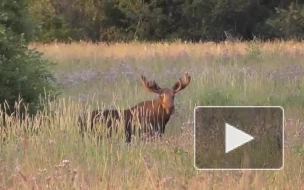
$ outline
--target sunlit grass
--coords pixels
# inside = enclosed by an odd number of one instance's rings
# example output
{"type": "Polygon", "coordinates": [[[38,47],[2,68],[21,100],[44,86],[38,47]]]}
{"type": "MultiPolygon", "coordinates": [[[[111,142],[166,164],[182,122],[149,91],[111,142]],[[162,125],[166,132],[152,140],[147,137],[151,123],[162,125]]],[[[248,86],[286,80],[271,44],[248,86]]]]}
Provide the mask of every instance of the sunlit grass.
{"type": "Polygon", "coordinates": [[[31,45],[44,53],[47,58],[59,62],[52,68],[61,84],[62,94],[58,101],[49,104],[53,117],[44,112],[37,116],[30,125],[39,129],[37,135],[27,136],[15,121],[11,121],[11,133],[1,145],[0,160],[0,189],[48,189],[205,189],[247,189],[251,186],[256,189],[303,189],[303,149],[301,138],[303,138],[303,124],[304,88],[302,76],[304,72],[303,44],[295,42],[251,43],[193,44],[177,42],[170,44],[132,44],[96,45],[83,43],[42,45],[38,44],[31,45]],[[284,171],[249,172],[227,171],[208,172],[196,171],[193,165],[193,108],[197,105],[267,105],[283,106],[285,110],[286,125],[285,138],[286,142],[284,171]],[[140,75],[145,74],[149,80],[156,80],[161,87],[171,87],[187,70],[192,78],[190,85],[176,96],[176,112],[167,125],[165,138],[161,141],[146,144],[136,141],[131,147],[127,147],[123,138],[109,142],[104,139],[104,143],[98,145],[94,137],[81,138],[78,130],[77,121],[79,114],[100,107],[126,109],[141,101],[153,98],[157,96],[145,91],[140,82],[140,75]]]}

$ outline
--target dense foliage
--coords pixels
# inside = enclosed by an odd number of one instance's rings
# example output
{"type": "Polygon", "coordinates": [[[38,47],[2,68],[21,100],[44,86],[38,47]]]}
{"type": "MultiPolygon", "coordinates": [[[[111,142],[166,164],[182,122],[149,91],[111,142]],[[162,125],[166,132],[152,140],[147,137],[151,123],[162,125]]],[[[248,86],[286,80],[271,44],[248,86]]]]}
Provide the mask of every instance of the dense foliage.
{"type": "Polygon", "coordinates": [[[194,0],[144,0],[140,1],[128,0],[29,0],[31,5],[29,8],[32,15],[37,23],[41,23],[37,31],[36,40],[39,41],[49,42],[54,40],[61,41],[82,40],[111,42],[116,41],[142,40],[147,41],[172,40],[176,39],[197,41],[202,40],[212,40],[241,39],[248,40],[256,37],[263,39],[286,38],[303,39],[304,16],[303,0],[194,0]]]}
{"type": "Polygon", "coordinates": [[[0,6],[0,67],[0,108],[5,109],[7,113],[15,113],[17,107],[21,112],[26,107],[30,113],[34,113],[41,105],[40,95],[43,99],[45,94],[53,97],[58,93],[56,91],[55,80],[48,68],[50,62],[42,58],[41,54],[35,50],[28,48],[28,44],[33,38],[33,25],[30,18],[28,17],[26,0],[18,0],[14,1],[8,0],[2,0],[0,6]],[[18,106],[16,107],[16,102],[19,102],[18,106]]]}

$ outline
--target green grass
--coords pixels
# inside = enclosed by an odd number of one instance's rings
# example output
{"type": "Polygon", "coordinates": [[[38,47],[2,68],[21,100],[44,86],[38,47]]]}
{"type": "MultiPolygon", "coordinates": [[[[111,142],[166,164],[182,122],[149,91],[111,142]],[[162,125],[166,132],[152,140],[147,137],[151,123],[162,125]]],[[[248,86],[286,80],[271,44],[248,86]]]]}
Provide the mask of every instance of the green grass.
{"type": "MultiPolygon", "coordinates": [[[[304,187],[303,178],[303,158],[304,148],[301,138],[303,138],[304,85],[299,66],[303,66],[304,58],[302,54],[292,49],[293,45],[287,42],[268,44],[245,44],[241,43],[229,45],[191,44],[152,45],[148,44],[117,44],[109,47],[79,44],[63,45],[37,46],[48,58],[59,62],[52,69],[56,72],[60,72],[59,79],[65,83],[71,75],[71,81],[78,82],[73,85],[62,84],[62,94],[58,101],[50,104],[51,109],[55,114],[54,118],[41,126],[38,135],[27,136],[15,121],[11,121],[11,132],[5,142],[0,145],[0,189],[89,189],[237,189],[300,189],[304,187]],[[285,153],[285,166],[283,171],[259,171],[255,172],[225,171],[196,171],[193,162],[193,110],[196,105],[268,105],[283,106],[285,110],[285,138],[286,142],[285,153]],[[122,139],[98,145],[93,138],[87,138],[83,141],[77,130],[77,118],[85,109],[92,110],[99,106],[125,108],[132,106],[141,101],[154,98],[156,96],[144,90],[140,82],[140,76],[143,72],[151,80],[156,80],[161,87],[171,87],[185,71],[189,72],[192,78],[191,84],[176,97],[176,113],[167,124],[165,140],[147,144],[137,141],[131,147],[127,147],[122,139]],[[90,70],[101,72],[85,82],[73,73],[90,70]],[[280,74],[271,75],[277,69],[280,74]]],[[[40,127],[39,122],[46,119],[46,114],[37,115],[31,126],[40,127]]],[[[303,45],[295,44],[297,49],[302,49],[303,45]]],[[[88,76],[82,72],[81,76],[88,76]]]]}

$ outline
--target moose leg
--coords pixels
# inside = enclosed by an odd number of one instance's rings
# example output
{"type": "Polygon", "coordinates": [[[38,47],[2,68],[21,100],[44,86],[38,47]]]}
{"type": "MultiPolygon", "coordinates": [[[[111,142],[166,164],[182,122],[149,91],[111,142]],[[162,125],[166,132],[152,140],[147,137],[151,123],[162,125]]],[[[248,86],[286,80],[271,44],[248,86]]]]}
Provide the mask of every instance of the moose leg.
{"type": "Polygon", "coordinates": [[[169,119],[165,120],[164,121],[164,122],[160,124],[160,137],[162,137],[163,136],[165,132],[165,128],[169,120],[169,119]]]}
{"type": "Polygon", "coordinates": [[[84,124],[83,119],[80,115],[78,118],[78,123],[77,123],[79,128],[79,132],[82,137],[83,138],[84,138],[85,128],[84,124]]]}
{"type": "Polygon", "coordinates": [[[131,143],[132,131],[132,125],[130,121],[127,121],[125,124],[125,129],[126,143],[129,144],[131,143]]]}
{"type": "Polygon", "coordinates": [[[153,138],[155,138],[156,141],[156,138],[161,137],[163,132],[163,127],[164,127],[161,123],[155,122],[154,123],[150,123],[150,131],[151,129],[150,133],[153,138]]]}
{"type": "Polygon", "coordinates": [[[107,131],[106,129],[108,139],[110,139],[113,137],[113,133],[115,135],[118,135],[119,122],[120,121],[116,119],[114,118],[113,117],[112,121],[107,124],[107,131]]]}
{"type": "Polygon", "coordinates": [[[159,134],[161,138],[165,132],[165,125],[161,125],[163,126],[160,126],[160,133],[159,134]]]}
{"type": "Polygon", "coordinates": [[[112,130],[113,126],[111,124],[108,128],[107,126],[106,132],[107,134],[107,138],[110,139],[112,138],[112,130]]]}
{"type": "Polygon", "coordinates": [[[149,130],[148,135],[149,133],[149,139],[152,140],[154,139],[155,141],[158,133],[159,133],[159,129],[157,125],[155,124],[150,123],[149,126],[149,130]]]}
{"type": "Polygon", "coordinates": [[[162,139],[165,132],[165,125],[163,125],[160,127],[160,131],[158,135],[159,135],[160,139],[162,139]]]}
{"type": "Polygon", "coordinates": [[[114,117],[111,116],[107,118],[107,122],[105,131],[107,135],[107,138],[110,139],[112,138],[112,135],[113,127],[117,127],[115,126],[116,124],[116,122],[114,117]]]}
{"type": "Polygon", "coordinates": [[[162,137],[162,135],[163,129],[162,131],[163,126],[160,124],[156,124],[158,123],[154,124],[155,125],[151,127],[152,133],[154,140],[158,140],[157,139],[162,137]]]}

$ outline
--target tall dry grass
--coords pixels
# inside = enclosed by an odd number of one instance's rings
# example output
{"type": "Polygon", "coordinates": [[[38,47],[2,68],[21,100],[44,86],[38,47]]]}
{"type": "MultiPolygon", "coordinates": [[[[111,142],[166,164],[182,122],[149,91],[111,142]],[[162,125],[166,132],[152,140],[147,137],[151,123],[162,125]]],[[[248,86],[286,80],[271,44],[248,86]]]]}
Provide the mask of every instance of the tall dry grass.
{"type": "MultiPolygon", "coordinates": [[[[187,53],[193,56],[206,56],[239,55],[245,55],[249,52],[248,46],[251,42],[246,43],[242,42],[231,42],[215,43],[211,42],[207,43],[185,43],[181,42],[167,43],[117,43],[108,45],[104,43],[98,44],[79,42],[68,44],[57,43],[53,44],[33,44],[29,47],[37,48],[47,56],[65,60],[76,59],[87,59],[110,58],[117,58],[124,59],[128,57],[141,60],[149,58],[167,56],[175,56],[182,53],[187,53]]],[[[285,52],[291,54],[296,54],[303,51],[303,46],[301,42],[291,41],[285,42],[280,41],[263,43],[258,41],[256,42],[262,52],[275,53],[281,53],[285,52]]]]}
{"type": "Polygon", "coordinates": [[[37,133],[30,135],[12,119],[8,119],[11,131],[1,145],[0,158],[0,189],[169,189],[300,189],[304,187],[302,179],[303,173],[303,121],[302,117],[304,101],[303,90],[303,45],[297,42],[249,43],[223,43],[219,44],[209,43],[193,44],[178,42],[169,44],[145,44],[135,43],[129,44],[97,45],[82,43],[41,45],[36,43],[31,45],[44,53],[47,58],[59,62],[52,68],[62,88],[62,94],[58,101],[49,104],[52,115],[45,111],[28,122],[29,126],[39,129],[37,133]],[[193,108],[197,105],[270,105],[283,106],[285,110],[285,168],[280,171],[195,171],[193,164],[193,108]],[[163,87],[170,87],[186,71],[190,72],[192,79],[190,86],[176,97],[176,115],[172,117],[167,126],[165,140],[145,144],[138,141],[130,147],[126,146],[123,139],[97,144],[93,137],[81,138],[76,124],[78,115],[84,111],[103,106],[124,109],[143,100],[154,98],[153,94],[147,92],[141,87],[139,75],[143,73],[150,79],[154,79],[163,87]]]}

